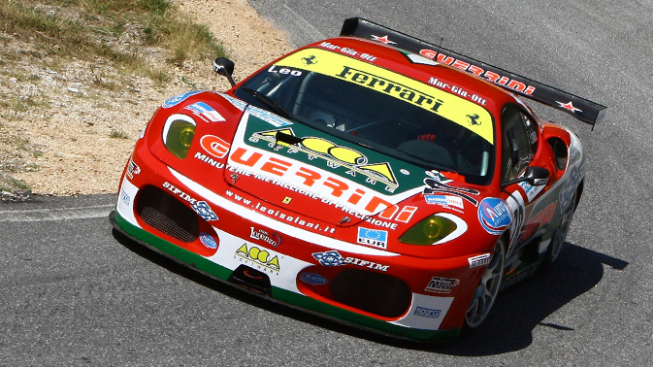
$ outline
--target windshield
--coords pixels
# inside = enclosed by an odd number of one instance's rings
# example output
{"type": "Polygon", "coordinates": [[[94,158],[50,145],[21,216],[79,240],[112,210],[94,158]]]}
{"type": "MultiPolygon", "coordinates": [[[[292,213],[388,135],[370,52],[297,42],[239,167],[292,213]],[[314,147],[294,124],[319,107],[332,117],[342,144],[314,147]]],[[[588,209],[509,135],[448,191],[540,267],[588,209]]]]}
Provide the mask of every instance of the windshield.
{"type": "Polygon", "coordinates": [[[494,143],[493,120],[488,111],[473,102],[391,71],[342,55],[319,49],[305,49],[289,56],[255,75],[235,91],[235,95],[244,101],[320,130],[428,170],[453,171],[464,176],[468,183],[487,184],[493,171],[494,143]]]}

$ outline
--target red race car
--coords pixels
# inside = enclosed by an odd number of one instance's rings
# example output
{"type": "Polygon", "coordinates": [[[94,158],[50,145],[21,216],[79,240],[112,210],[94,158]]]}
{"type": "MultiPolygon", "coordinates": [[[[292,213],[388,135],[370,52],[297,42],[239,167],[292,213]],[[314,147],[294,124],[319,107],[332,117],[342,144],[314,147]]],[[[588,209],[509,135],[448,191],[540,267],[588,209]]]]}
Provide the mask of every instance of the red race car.
{"type": "Polygon", "coordinates": [[[550,265],[559,254],[583,189],[585,157],[578,137],[564,127],[538,119],[517,94],[560,109],[592,125],[604,116],[603,106],[359,18],[346,19],[341,36],[307,45],[270,63],[238,84],[233,81],[233,62],[218,58],[213,69],[230,79],[232,88],[225,92],[191,91],[165,101],[146,126],[123,173],[116,210],[110,216],[115,228],[135,240],[215,278],[294,307],[385,334],[416,340],[431,341],[456,337],[464,328],[475,328],[486,319],[500,290],[550,265]]]}

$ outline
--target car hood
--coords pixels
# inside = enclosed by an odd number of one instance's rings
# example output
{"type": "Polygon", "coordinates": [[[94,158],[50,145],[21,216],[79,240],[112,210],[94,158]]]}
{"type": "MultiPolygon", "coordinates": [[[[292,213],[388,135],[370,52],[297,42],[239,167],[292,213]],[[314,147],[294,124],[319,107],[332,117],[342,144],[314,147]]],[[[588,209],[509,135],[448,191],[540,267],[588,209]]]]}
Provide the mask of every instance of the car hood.
{"type": "Polygon", "coordinates": [[[267,111],[249,105],[244,111],[234,137],[228,157],[228,169],[224,171],[224,179],[228,184],[275,206],[336,225],[352,225],[377,214],[391,216],[397,204],[424,191],[425,170],[373,150],[305,125],[289,121],[267,111]]]}

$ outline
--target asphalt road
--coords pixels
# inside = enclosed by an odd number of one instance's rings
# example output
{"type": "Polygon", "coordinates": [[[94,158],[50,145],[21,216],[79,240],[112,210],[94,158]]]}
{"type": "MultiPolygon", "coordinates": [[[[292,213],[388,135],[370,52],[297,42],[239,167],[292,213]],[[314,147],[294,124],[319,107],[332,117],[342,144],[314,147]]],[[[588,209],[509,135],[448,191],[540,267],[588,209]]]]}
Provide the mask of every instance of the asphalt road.
{"type": "Polygon", "coordinates": [[[649,221],[653,214],[653,164],[651,122],[653,114],[653,1],[566,1],[552,2],[496,1],[411,1],[380,3],[371,1],[251,0],[252,6],[289,33],[297,46],[338,34],[344,18],[359,15],[500,67],[593,100],[609,107],[607,119],[595,129],[542,106],[534,106],[540,116],[573,128],[579,133],[589,155],[585,192],[566,245],[553,270],[502,293],[487,323],[474,333],[452,343],[433,346],[417,346],[381,338],[286,309],[213,282],[128,241],[112,231],[107,216],[116,198],[112,195],[71,198],[43,198],[33,202],[0,205],[0,366],[130,365],[135,366],[444,366],[653,366],[653,263],[651,247],[653,235],[649,221]]]}

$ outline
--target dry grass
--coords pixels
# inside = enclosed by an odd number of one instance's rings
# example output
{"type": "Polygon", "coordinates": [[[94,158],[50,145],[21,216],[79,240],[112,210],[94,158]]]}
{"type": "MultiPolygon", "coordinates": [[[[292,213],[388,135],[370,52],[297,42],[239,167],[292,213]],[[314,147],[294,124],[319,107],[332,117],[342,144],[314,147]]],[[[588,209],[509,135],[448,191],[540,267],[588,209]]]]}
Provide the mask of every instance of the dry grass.
{"type": "MultiPolygon", "coordinates": [[[[71,64],[90,64],[94,95],[74,94],[80,99],[93,98],[97,91],[115,92],[134,89],[131,84],[134,75],[148,78],[163,88],[174,79],[166,65],[181,65],[188,60],[210,60],[219,56],[229,57],[223,44],[214,38],[205,26],[196,23],[169,0],[0,0],[0,85],[6,90],[12,90],[13,85],[33,85],[33,89],[27,92],[5,94],[0,100],[0,198],[21,197],[30,190],[29,185],[15,178],[15,174],[38,170],[38,166],[27,162],[41,153],[27,135],[14,131],[2,122],[14,122],[46,105],[50,105],[53,99],[38,86],[42,81],[40,75],[22,72],[24,65],[37,65],[51,73],[62,75],[71,64]],[[105,70],[119,70],[118,74],[105,70]],[[29,46],[15,47],[16,43],[29,46]]],[[[109,138],[122,140],[130,135],[120,130],[111,130],[109,138]]]]}

